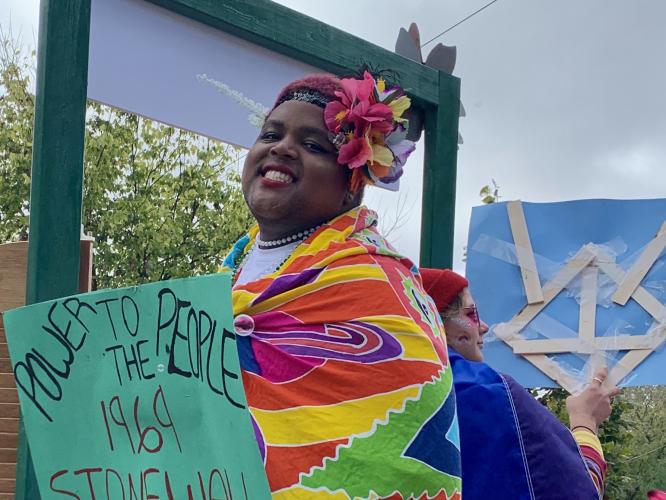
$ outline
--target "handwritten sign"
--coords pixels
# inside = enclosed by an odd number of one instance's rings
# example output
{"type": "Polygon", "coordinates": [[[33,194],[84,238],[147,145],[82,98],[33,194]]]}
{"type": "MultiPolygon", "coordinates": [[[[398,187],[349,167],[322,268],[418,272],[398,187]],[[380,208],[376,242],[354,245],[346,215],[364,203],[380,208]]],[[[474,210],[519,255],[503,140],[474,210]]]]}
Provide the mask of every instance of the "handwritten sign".
{"type": "Polygon", "coordinates": [[[269,499],[267,481],[245,401],[230,303],[230,276],[219,274],[113,290],[105,290],[28,306],[5,313],[4,322],[26,430],[42,498],[175,499],[269,499]]]}

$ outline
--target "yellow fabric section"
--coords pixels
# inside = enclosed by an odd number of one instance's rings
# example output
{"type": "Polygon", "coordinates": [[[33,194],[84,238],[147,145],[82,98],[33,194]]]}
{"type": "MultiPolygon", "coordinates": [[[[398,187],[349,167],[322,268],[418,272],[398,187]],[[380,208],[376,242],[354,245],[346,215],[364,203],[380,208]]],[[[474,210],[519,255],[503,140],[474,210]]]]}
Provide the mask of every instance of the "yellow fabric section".
{"type": "Polygon", "coordinates": [[[314,282],[285,292],[263,301],[256,306],[250,306],[246,312],[248,314],[256,314],[274,309],[279,306],[317,291],[330,286],[361,279],[365,280],[372,279],[385,280],[386,276],[380,267],[373,265],[352,265],[323,271],[314,282]]]}
{"type": "MultiPolygon", "coordinates": [[[[324,235],[329,236],[329,233],[333,233],[333,235],[340,234],[340,233],[329,230],[322,233],[316,241],[307,245],[304,244],[299,246],[287,263],[296,258],[303,256],[315,255],[324,250],[333,242],[332,239],[326,240],[324,245],[324,235]]],[[[343,258],[364,254],[367,253],[360,245],[357,247],[353,247],[343,248],[323,258],[317,262],[318,267],[324,267],[343,258]]]]}
{"type": "Polygon", "coordinates": [[[376,325],[387,331],[393,332],[393,337],[399,341],[403,348],[402,359],[409,359],[427,361],[440,362],[432,343],[424,333],[422,329],[412,320],[404,316],[373,316],[360,318],[360,320],[376,325]]]}
{"type": "Polygon", "coordinates": [[[349,500],[349,496],[340,492],[333,493],[325,491],[315,491],[296,486],[291,488],[272,493],[271,498],[274,500],[349,500]]]}
{"type": "Polygon", "coordinates": [[[603,450],[600,442],[598,436],[589,430],[579,427],[572,431],[574,438],[579,446],[588,446],[592,448],[600,454],[602,458],[604,457],[603,450]]]}
{"type": "MultiPolygon", "coordinates": [[[[328,247],[332,243],[340,242],[339,243],[345,242],[348,237],[351,233],[351,226],[348,226],[345,231],[340,231],[331,227],[329,227],[320,233],[316,239],[307,244],[300,245],[294,253],[292,257],[315,255],[328,247]]],[[[352,251],[351,255],[356,255],[366,252],[359,247],[358,249],[347,249],[352,251]]],[[[328,263],[337,260],[337,258],[330,259],[321,260],[328,263]]],[[[347,214],[353,216],[357,213],[354,211],[347,214]]]]}
{"type": "Polygon", "coordinates": [[[237,290],[233,292],[232,299],[233,309],[234,315],[237,315],[244,311],[256,296],[257,295],[244,290],[237,290]]]}
{"type": "Polygon", "coordinates": [[[267,445],[303,445],[356,436],[370,431],[377,421],[385,420],[390,410],[402,410],[408,398],[416,398],[422,389],[419,385],[392,392],[332,405],[311,407],[299,407],[276,411],[269,411],[254,409],[250,410],[264,433],[264,437],[267,445]],[[322,422],[327,422],[327,426],[322,429],[322,422]]]}

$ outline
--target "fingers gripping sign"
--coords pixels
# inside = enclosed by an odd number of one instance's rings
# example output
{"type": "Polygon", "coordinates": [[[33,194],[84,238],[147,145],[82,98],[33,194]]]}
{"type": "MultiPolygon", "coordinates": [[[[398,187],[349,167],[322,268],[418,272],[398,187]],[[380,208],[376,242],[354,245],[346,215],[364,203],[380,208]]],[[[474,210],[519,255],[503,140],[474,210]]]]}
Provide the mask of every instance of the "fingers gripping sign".
{"type": "Polygon", "coordinates": [[[615,385],[607,382],[608,372],[608,368],[604,367],[597,370],[586,388],[579,394],[567,397],[566,405],[569,416],[571,428],[580,427],[587,427],[595,433],[597,433],[599,425],[605,421],[610,416],[612,409],[612,398],[621,392],[615,385]]]}

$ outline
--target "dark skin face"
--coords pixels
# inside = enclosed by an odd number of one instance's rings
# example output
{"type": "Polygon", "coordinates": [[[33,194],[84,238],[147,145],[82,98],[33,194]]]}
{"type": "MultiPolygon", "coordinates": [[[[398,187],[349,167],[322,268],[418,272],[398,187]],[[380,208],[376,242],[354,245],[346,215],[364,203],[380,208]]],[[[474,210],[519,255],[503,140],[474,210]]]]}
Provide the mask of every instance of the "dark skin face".
{"type": "Polygon", "coordinates": [[[349,170],[337,163],[337,151],[329,140],[323,117],[323,110],[316,105],[299,101],[287,101],[279,106],[270,114],[257,139],[247,155],[242,175],[242,188],[245,199],[259,226],[262,240],[273,240],[297,233],[328,221],[359,204],[361,197],[349,195],[349,170]]]}

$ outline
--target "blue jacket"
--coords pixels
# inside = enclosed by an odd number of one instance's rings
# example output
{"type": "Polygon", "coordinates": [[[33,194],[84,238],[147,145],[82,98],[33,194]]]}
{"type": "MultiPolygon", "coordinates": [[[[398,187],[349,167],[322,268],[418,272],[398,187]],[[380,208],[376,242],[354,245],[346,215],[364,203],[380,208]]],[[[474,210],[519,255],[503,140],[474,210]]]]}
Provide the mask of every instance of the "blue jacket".
{"type": "Polygon", "coordinates": [[[485,363],[469,361],[449,348],[449,357],[453,372],[460,432],[463,496],[464,500],[488,499],[499,500],[598,499],[598,494],[571,432],[549,411],[512,378],[498,373],[485,363]]]}

